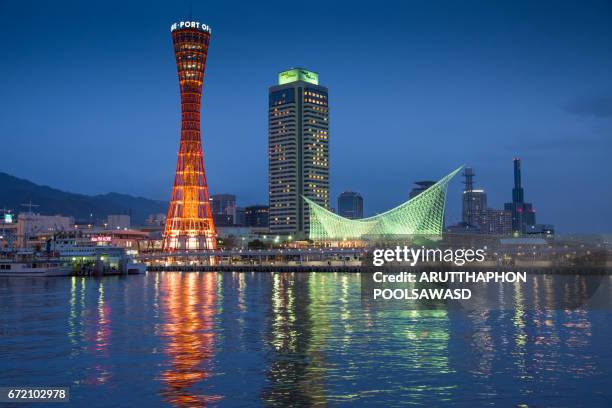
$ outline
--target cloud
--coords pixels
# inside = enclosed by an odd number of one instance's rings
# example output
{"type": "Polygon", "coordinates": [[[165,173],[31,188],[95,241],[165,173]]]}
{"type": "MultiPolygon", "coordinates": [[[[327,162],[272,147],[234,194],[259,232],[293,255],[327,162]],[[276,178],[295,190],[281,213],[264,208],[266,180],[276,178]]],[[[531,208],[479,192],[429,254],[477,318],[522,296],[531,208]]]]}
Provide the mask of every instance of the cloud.
{"type": "Polygon", "coordinates": [[[564,108],[565,111],[574,114],[601,118],[612,117],[612,95],[601,95],[597,96],[578,98],[568,103],[564,108]]]}

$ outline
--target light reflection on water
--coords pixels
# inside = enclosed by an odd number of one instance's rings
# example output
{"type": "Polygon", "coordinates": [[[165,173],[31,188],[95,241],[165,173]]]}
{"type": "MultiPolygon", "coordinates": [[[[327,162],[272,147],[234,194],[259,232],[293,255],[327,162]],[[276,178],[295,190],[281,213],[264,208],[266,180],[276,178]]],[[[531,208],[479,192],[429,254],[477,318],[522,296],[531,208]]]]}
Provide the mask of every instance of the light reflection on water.
{"type": "Polygon", "coordinates": [[[485,311],[437,310],[380,310],[361,302],[360,279],[357,274],[179,273],[149,273],[143,276],[91,279],[77,277],[49,279],[0,279],[0,386],[70,386],[72,405],[105,406],[271,406],[374,405],[479,406],[485,404],[504,406],[605,406],[612,396],[612,310],[551,310],[551,297],[580,289],[579,284],[565,288],[553,285],[549,277],[536,277],[530,285],[498,290],[500,303],[512,302],[513,309],[485,311]]]}
{"type": "Polygon", "coordinates": [[[209,378],[214,372],[213,362],[215,334],[214,329],[214,319],[216,311],[216,274],[207,274],[203,275],[189,274],[185,275],[173,274],[164,279],[161,290],[164,294],[162,308],[166,317],[165,321],[162,325],[161,336],[165,344],[163,348],[168,357],[168,368],[161,373],[160,377],[165,384],[161,394],[168,401],[177,406],[201,406],[208,402],[219,400],[221,396],[199,393],[196,386],[209,378]]]}

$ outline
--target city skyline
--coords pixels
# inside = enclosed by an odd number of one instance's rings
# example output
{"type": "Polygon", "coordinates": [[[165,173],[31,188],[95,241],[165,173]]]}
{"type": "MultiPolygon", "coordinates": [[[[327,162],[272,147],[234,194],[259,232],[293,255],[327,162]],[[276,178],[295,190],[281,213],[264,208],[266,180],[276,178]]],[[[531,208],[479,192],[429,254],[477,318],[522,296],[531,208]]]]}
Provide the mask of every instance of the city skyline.
{"type": "MultiPolygon", "coordinates": [[[[439,178],[447,167],[466,163],[479,169],[479,186],[486,188],[491,206],[500,207],[511,199],[512,173],[508,166],[514,156],[523,157],[523,182],[529,202],[537,203],[536,211],[561,232],[604,232],[612,229],[608,202],[612,196],[603,180],[609,172],[605,163],[612,142],[604,137],[610,129],[609,89],[612,51],[604,46],[611,30],[598,15],[610,12],[609,4],[582,9],[577,2],[553,9],[533,4],[530,16],[520,15],[520,6],[480,7],[474,17],[465,9],[417,5],[398,8],[398,18],[358,3],[330,27],[336,4],[316,19],[321,29],[312,33],[304,16],[290,29],[269,6],[249,17],[249,5],[229,19],[230,9],[194,5],[193,15],[213,26],[216,43],[210,48],[215,62],[208,67],[202,126],[211,194],[233,191],[245,204],[266,203],[266,88],[282,70],[301,65],[323,74],[331,96],[331,198],[346,190],[360,191],[366,202],[367,216],[403,202],[414,181],[439,178]],[[266,51],[257,59],[249,39],[255,29],[259,43],[272,45],[276,30],[300,34],[281,60],[266,51]],[[492,36],[503,51],[493,50],[486,41],[471,49],[469,39],[492,36]],[[313,41],[323,45],[319,57],[309,60],[308,47],[313,41]],[[588,218],[574,219],[575,208],[591,208],[588,218]],[[248,168],[240,163],[247,152],[252,156],[248,168]],[[360,47],[350,42],[351,35],[359,35],[360,47]],[[502,14],[507,19],[502,27],[494,26],[502,14]],[[568,24],[577,27],[570,31],[555,31],[568,24]],[[454,41],[449,38],[461,27],[462,35],[454,41]],[[359,161],[368,165],[368,172],[359,171],[359,161]],[[389,66],[398,66],[397,71],[382,75],[389,66]],[[265,29],[266,23],[276,21],[275,30],[265,29]],[[384,17],[390,17],[386,27],[378,25],[384,17]],[[371,119],[353,123],[355,117],[371,119]],[[366,14],[367,24],[358,23],[366,14]],[[469,21],[481,22],[470,28],[469,21]]],[[[48,34],[42,38],[27,32],[16,41],[17,20],[6,21],[2,28],[7,56],[2,62],[5,97],[0,130],[11,150],[0,171],[66,190],[91,194],[115,191],[166,200],[170,192],[176,151],[178,93],[167,25],[186,15],[187,5],[156,5],[147,10],[131,4],[118,11],[109,6],[59,4],[40,7],[31,15],[32,25],[48,34]],[[64,40],[77,28],[82,37],[69,43],[64,40]],[[37,121],[28,120],[31,109],[40,113],[37,121]],[[86,22],[71,17],[91,14],[86,22]],[[143,71],[141,60],[146,59],[151,68],[143,71]]],[[[455,182],[448,191],[449,220],[460,220],[460,184],[455,182]]],[[[19,15],[33,5],[3,4],[3,17],[19,15]]]]}

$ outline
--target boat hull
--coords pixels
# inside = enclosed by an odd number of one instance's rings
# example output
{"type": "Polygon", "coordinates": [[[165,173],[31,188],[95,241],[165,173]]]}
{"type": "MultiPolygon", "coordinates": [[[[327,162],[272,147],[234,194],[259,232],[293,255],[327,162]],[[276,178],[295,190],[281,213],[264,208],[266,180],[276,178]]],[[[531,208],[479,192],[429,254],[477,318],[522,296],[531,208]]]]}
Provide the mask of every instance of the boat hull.
{"type": "Polygon", "coordinates": [[[72,275],[72,269],[64,267],[58,267],[56,268],[52,268],[36,270],[35,269],[13,270],[0,270],[0,277],[41,277],[64,276],[68,276],[72,275]]]}

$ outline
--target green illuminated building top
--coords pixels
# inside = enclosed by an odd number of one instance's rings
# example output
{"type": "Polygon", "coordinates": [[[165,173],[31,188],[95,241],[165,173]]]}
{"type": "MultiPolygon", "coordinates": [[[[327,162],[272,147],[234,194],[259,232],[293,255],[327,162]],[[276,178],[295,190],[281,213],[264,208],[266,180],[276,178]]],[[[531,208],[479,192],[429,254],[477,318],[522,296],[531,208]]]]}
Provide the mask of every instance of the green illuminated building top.
{"type": "Polygon", "coordinates": [[[282,85],[298,81],[302,81],[316,85],[318,85],[318,73],[301,68],[293,68],[279,73],[279,85],[282,85]]]}

